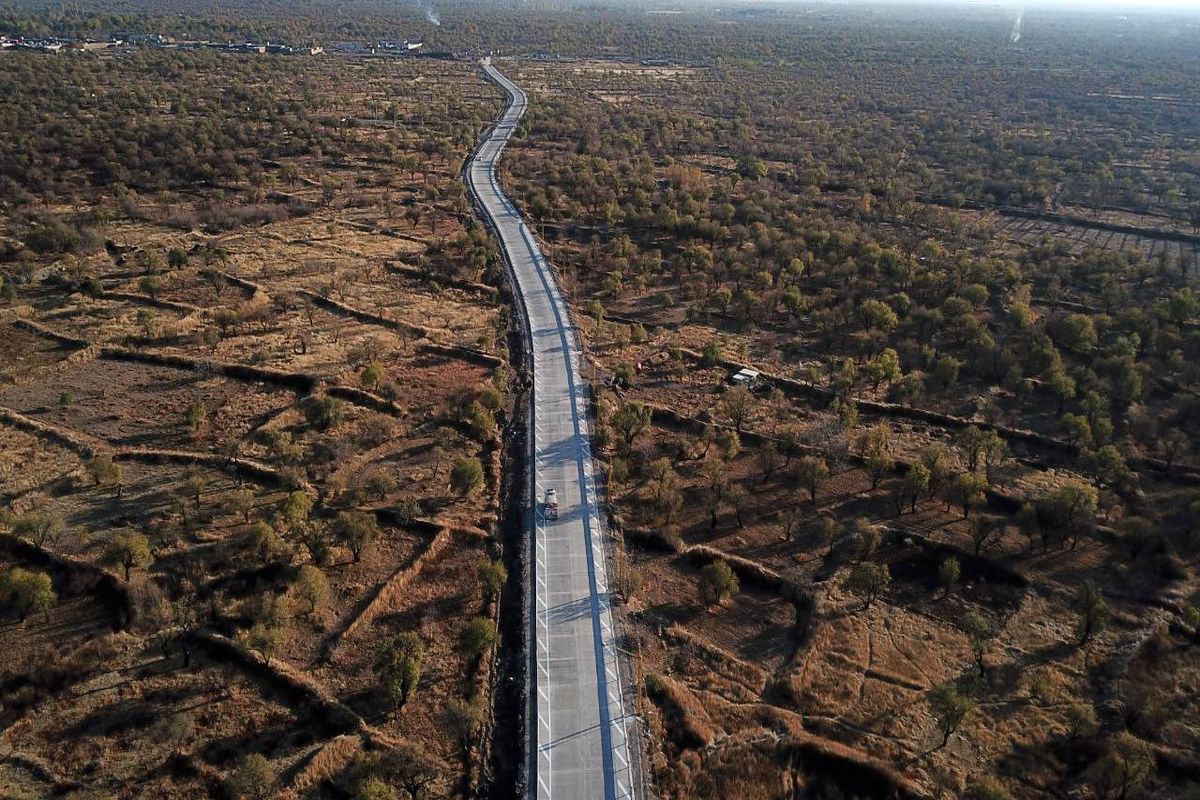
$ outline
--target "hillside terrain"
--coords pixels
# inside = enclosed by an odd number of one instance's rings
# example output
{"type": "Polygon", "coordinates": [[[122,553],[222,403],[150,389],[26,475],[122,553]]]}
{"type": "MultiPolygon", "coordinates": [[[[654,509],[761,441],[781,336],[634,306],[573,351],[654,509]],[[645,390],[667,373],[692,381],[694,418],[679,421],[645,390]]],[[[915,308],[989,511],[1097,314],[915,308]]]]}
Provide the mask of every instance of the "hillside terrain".
{"type": "Polygon", "coordinates": [[[355,791],[378,780],[431,797],[461,794],[477,780],[485,741],[496,599],[505,577],[496,538],[502,427],[511,408],[505,309],[495,248],[469,216],[458,167],[501,101],[469,64],[266,59],[146,50],[114,57],[4,54],[3,259],[0,496],[6,611],[0,630],[0,790],[9,797],[198,797],[223,793],[300,797],[355,791]]]}
{"type": "Polygon", "coordinates": [[[813,49],[843,53],[828,62],[800,50],[793,63],[655,64],[608,61],[518,62],[515,78],[531,90],[532,105],[507,173],[572,292],[598,384],[614,517],[626,543],[623,578],[630,648],[639,654],[653,778],[666,797],[1081,796],[1191,797],[1198,788],[1195,679],[1200,468],[1196,461],[1198,264],[1187,199],[1196,197],[1197,96],[1177,75],[1149,70],[1133,78],[1138,96],[1172,94],[1178,105],[1120,104],[1122,145],[1113,138],[1117,68],[1105,60],[1038,47],[965,56],[957,46],[913,32],[885,53],[903,63],[882,70],[882,54],[853,42],[823,40],[813,49]],[[729,379],[745,366],[763,373],[750,389],[729,379]],[[1142,164],[1137,174],[1116,167],[1115,160],[1142,164]],[[1182,189],[1155,194],[1159,179],[1182,189]]]}
{"type": "Polygon", "coordinates": [[[642,767],[654,798],[1195,800],[1200,794],[1200,85],[1195,16],[996,9],[707,6],[672,15],[660,8],[253,0],[202,8],[192,0],[144,4],[107,0],[56,7],[16,0],[0,10],[2,35],[122,42],[95,50],[0,49],[0,651],[0,797],[503,798],[521,791],[528,624],[522,473],[528,381],[504,262],[462,187],[462,163],[505,103],[477,66],[485,54],[529,94],[529,105],[498,175],[553,264],[584,341],[615,559],[619,646],[635,666],[642,767]],[[291,43],[306,55],[243,54],[171,39],[291,43]],[[398,55],[379,43],[420,41],[423,49],[398,55]]]}

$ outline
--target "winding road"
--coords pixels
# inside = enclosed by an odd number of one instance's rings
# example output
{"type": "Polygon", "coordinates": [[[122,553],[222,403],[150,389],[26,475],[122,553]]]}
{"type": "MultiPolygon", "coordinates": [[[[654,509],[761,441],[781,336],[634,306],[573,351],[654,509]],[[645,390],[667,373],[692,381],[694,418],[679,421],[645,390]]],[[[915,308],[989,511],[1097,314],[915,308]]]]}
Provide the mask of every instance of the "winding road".
{"type": "Polygon", "coordinates": [[[531,421],[532,588],[530,726],[537,758],[531,758],[530,798],[576,800],[633,798],[635,782],[630,741],[637,729],[634,715],[627,713],[611,610],[605,537],[590,448],[590,395],[580,373],[580,341],[550,265],[539,248],[528,225],[498,185],[495,167],[528,102],[524,92],[485,61],[483,71],[509,94],[509,106],[468,163],[467,183],[500,241],[510,267],[529,327],[533,372],[533,393],[531,421]],[[550,489],[557,490],[559,518],[547,519],[540,501],[550,489]]]}

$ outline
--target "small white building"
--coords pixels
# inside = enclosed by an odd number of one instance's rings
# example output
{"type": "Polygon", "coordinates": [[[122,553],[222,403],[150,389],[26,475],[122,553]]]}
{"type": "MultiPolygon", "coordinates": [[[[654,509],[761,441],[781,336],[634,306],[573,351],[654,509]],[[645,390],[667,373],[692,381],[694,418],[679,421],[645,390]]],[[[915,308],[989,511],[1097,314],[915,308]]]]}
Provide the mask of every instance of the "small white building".
{"type": "Polygon", "coordinates": [[[743,368],[729,378],[734,385],[743,385],[748,388],[752,388],[758,384],[761,376],[761,372],[751,368],[743,368]]]}

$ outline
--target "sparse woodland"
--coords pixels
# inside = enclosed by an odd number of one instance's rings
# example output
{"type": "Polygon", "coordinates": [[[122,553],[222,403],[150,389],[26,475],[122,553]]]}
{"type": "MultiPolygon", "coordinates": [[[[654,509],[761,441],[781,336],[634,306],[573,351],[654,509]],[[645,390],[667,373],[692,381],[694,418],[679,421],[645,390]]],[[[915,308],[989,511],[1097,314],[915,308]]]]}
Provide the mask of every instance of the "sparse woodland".
{"type": "Polygon", "coordinates": [[[1191,686],[1196,676],[1198,466],[1196,393],[1200,299],[1194,223],[1196,130],[1194,67],[1165,53],[1136,78],[1107,60],[1035,38],[1027,46],[972,53],[915,28],[889,54],[831,35],[783,62],[653,66],[614,62],[517,65],[516,79],[536,92],[507,172],[572,292],[596,370],[614,510],[626,544],[619,578],[651,723],[649,770],[665,797],[1015,796],[1190,797],[1200,785],[1194,753],[1200,721],[1191,686]],[[1179,98],[1170,108],[1112,100],[1122,92],[1179,98]],[[757,390],[728,384],[741,365],[765,372],[757,390]],[[1116,223],[1137,235],[1092,234],[1116,223]]]}
{"type": "Polygon", "coordinates": [[[0,644],[0,793],[7,797],[273,796],[463,797],[482,781],[488,758],[488,710],[500,590],[507,580],[497,528],[503,426],[511,410],[505,308],[495,247],[471,218],[457,171],[500,101],[468,64],[263,58],[146,49],[100,55],[3,53],[0,123],[6,145],[0,160],[0,330],[5,356],[0,366],[0,644]]]}
{"type": "Polygon", "coordinates": [[[445,59],[291,58],[137,48],[95,54],[0,52],[0,630],[0,795],[19,797],[163,796],[425,798],[503,795],[519,724],[495,717],[494,685],[519,683],[519,636],[501,610],[522,580],[502,531],[502,470],[524,381],[510,369],[510,296],[494,242],[472,218],[458,170],[503,101],[468,58],[498,48],[500,68],[529,91],[532,104],[502,166],[502,180],[537,230],[575,307],[595,385],[613,526],[623,543],[612,566],[647,735],[641,767],[656,796],[675,798],[1054,798],[1191,800],[1200,792],[1200,399],[1200,79],[1188,20],[1028,12],[1021,23],[1000,10],[706,9],[676,17],[627,10],[443,7],[435,29],[418,6],[248,3],[200,13],[187,2],[38,9],[23,0],[0,10],[0,31],[97,37],[122,32],[315,43],[420,37],[445,59]],[[751,387],[728,380],[742,366],[764,373],[751,387]]]}

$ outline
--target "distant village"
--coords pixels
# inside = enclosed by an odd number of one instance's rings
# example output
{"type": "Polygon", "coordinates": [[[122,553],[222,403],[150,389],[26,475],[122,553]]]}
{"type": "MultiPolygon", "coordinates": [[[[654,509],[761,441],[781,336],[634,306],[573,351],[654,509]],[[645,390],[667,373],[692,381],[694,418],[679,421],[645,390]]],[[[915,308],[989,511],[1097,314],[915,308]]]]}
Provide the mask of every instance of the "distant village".
{"type": "MultiPolygon", "coordinates": [[[[276,42],[217,42],[202,40],[185,40],[157,34],[136,34],[125,37],[115,37],[105,40],[82,40],[59,38],[33,38],[0,34],[0,50],[23,49],[52,53],[63,52],[91,52],[139,47],[151,47],[188,50],[207,49],[227,52],[314,56],[327,52],[323,46],[298,47],[276,42]]],[[[382,41],[377,43],[341,42],[331,46],[330,52],[348,55],[389,55],[416,54],[423,46],[423,41],[405,41],[396,42],[382,41]]]]}

